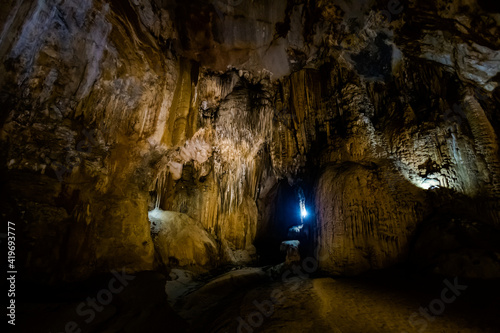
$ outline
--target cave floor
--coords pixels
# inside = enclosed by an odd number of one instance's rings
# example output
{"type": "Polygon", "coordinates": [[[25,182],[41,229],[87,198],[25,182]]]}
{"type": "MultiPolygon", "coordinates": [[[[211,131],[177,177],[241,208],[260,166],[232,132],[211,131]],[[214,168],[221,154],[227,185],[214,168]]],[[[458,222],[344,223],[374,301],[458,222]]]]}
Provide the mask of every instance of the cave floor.
{"type": "MultiPolygon", "coordinates": [[[[357,278],[322,278],[304,279],[298,278],[282,283],[276,283],[251,289],[235,304],[217,317],[210,328],[209,332],[334,332],[340,333],[383,332],[500,332],[500,301],[498,285],[494,282],[458,282],[461,288],[468,287],[448,304],[440,300],[444,286],[443,279],[409,279],[391,276],[386,271],[357,278]],[[272,294],[278,290],[282,291],[281,301],[275,303],[272,308],[264,306],[266,300],[272,300],[272,294]],[[421,307],[427,309],[427,316],[419,313],[421,307]],[[434,313],[429,309],[430,305],[434,308],[434,313]],[[256,314],[260,310],[261,315],[256,314]]],[[[444,294],[447,300],[453,298],[449,292],[444,294]]],[[[453,286],[455,279],[448,279],[453,286]]]]}
{"type": "Polygon", "coordinates": [[[86,305],[89,295],[102,296],[109,283],[110,275],[95,279],[83,286],[59,287],[51,290],[46,288],[37,295],[31,295],[18,307],[17,332],[219,332],[340,332],[344,333],[373,332],[500,332],[500,289],[497,281],[479,282],[448,279],[449,283],[455,285],[457,297],[450,291],[442,292],[447,287],[442,279],[409,277],[397,270],[380,271],[354,278],[308,277],[287,277],[286,281],[267,282],[258,268],[242,272],[235,271],[215,279],[185,297],[171,307],[166,300],[164,291],[165,279],[160,273],[146,272],[138,274],[123,291],[115,294],[111,302],[101,307],[91,316],[91,307],[86,305]]]}

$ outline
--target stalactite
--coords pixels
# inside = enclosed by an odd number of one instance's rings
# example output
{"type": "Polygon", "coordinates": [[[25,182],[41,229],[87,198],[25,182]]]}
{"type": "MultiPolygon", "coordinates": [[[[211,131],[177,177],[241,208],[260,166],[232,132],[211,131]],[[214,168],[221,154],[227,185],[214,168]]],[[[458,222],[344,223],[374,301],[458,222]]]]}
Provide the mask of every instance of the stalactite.
{"type": "Polygon", "coordinates": [[[498,143],[499,141],[494,129],[486,116],[484,111],[479,103],[471,93],[465,95],[466,113],[475,140],[476,148],[481,154],[485,160],[490,174],[491,179],[487,180],[488,185],[496,196],[500,196],[500,177],[498,176],[500,173],[500,167],[499,148],[498,143]]]}
{"type": "Polygon", "coordinates": [[[214,171],[218,178],[221,191],[221,212],[232,211],[240,205],[246,194],[254,198],[257,185],[258,171],[255,160],[264,146],[271,139],[273,114],[264,96],[251,97],[245,88],[232,93],[220,107],[216,125],[215,143],[217,147],[214,160],[214,171]]]}

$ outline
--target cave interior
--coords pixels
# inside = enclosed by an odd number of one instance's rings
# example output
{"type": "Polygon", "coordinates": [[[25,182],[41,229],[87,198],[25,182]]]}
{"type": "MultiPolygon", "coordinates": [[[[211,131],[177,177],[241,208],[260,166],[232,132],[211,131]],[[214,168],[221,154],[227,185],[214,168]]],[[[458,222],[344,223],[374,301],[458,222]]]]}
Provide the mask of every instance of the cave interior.
{"type": "Polygon", "coordinates": [[[350,332],[500,332],[500,3],[483,0],[30,0],[9,0],[0,2],[0,210],[3,227],[0,240],[7,264],[7,327],[14,332],[181,332],[350,332]]]}

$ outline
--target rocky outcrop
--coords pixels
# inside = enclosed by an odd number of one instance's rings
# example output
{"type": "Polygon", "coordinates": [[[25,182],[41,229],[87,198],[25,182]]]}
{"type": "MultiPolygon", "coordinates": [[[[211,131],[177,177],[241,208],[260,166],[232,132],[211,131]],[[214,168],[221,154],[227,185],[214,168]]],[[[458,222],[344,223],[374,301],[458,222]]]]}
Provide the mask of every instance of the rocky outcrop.
{"type": "Polygon", "coordinates": [[[217,245],[211,236],[204,229],[199,222],[193,220],[187,215],[180,213],[155,209],[149,213],[149,218],[152,224],[153,239],[159,256],[163,264],[167,266],[178,266],[186,268],[190,268],[190,266],[199,267],[214,267],[217,260],[217,245]]]}
{"type": "Polygon", "coordinates": [[[383,169],[374,167],[370,168],[362,165],[347,163],[338,167],[329,167],[324,171],[319,180],[316,193],[316,211],[318,227],[318,241],[320,265],[323,269],[335,274],[344,275],[355,275],[367,270],[386,267],[401,261],[407,256],[411,237],[423,212],[417,189],[409,183],[400,182],[392,188],[383,169]]]}

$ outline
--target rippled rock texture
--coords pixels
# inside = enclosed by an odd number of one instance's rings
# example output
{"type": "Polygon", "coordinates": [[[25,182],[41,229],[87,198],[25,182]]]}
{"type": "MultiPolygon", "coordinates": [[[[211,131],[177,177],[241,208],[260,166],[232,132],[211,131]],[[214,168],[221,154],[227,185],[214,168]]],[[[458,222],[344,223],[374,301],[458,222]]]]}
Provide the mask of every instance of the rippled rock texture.
{"type": "MultiPolygon", "coordinates": [[[[500,92],[498,87],[500,66],[500,9],[483,1],[353,1],[303,1],[225,0],[209,1],[141,0],[29,1],[11,0],[0,4],[0,102],[2,190],[2,218],[18,222],[20,255],[27,272],[44,280],[81,279],[110,269],[149,270],[164,264],[176,266],[159,253],[210,269],[226,264],[239,265],[257,259],[255,245],[270,239],[278,244],[296,223],[293,210],[288,210],[289,218],[277,219],[277,212],[283,212],[281,189],[285,181],[292,189],[303,188],[310,213],[306,221],[309,251],[320,250],[320,268],[332,274],[355,274],[374,268],[383,268],[407,259],[421,222],[432,220],[432,216],[457,211],[476,216],[479,231],[500,229],[500,159],[498,147],[500,92]],[[153,241],[148,213],[156,207],[176,215],[181,229],[167,237],[172,243],[153,241]],[[209,244],[204,250],[181,240],[196,236],[182,230],[186,223],[209,244]]],[[[493,266],[498,264],[498,252],[490,247],[477,252],[487,255],[493,266]]],[[[483,269],[485,278],[496,269],[483,269]]],[[[435,237],[433,231],[420,234],[435,237]]]]}

